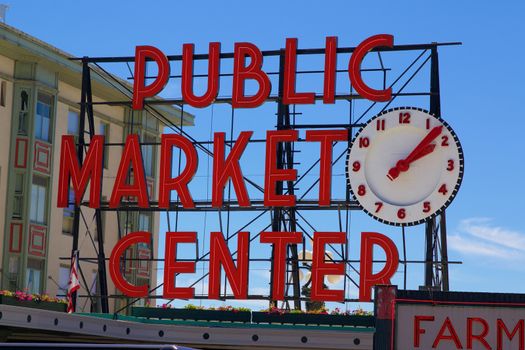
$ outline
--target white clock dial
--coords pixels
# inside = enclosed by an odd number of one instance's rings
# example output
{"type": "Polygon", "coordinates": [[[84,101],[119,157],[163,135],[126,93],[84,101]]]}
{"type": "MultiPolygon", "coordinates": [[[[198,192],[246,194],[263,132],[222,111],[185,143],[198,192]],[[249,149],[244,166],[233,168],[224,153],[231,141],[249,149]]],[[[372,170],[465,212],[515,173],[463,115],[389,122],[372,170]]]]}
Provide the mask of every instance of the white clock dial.
{"type": "Polygon", "coordinates": [[[438,214],[452,201],[461,183],[464,164],[462,149],[456,134],[446,122],[419,108],[404,107],[391,109],[372,118],[357,134],[350,147],[347,159],[347,177],[350,189],[355,198],[367,213],[381,222],[393,225],[413,225],[421,223],[438,214]]]}

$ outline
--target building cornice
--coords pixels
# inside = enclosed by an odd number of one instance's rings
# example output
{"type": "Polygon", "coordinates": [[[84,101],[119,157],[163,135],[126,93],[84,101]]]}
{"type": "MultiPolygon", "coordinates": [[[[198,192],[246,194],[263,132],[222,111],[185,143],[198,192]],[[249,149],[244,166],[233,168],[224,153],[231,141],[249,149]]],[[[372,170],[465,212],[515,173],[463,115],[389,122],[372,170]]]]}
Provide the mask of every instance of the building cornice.
{"type": "MultiPolygon", "coordinates": [[[[63,51],[47,43],[4,23],[0,23],[0,54],[14,60],[32,62],[36,62],[53,71],[58,72],[60,80],[76,88],[81,88],[82,65],[80,62],[71,60],[74,56],[63,51]]],[[[125,100],[129,99],[129,95],[106,81],[103,77],[107,73],[96,67],[91,66],[92,71],[96,74],[91,74],[93,95],[105,101],[125,100]]],[[[183,112],[180,108],[173,106],[162,106],[161,111],[175,124],[180,126],[180,118],[183,117],[183,125],[194,125],[194,117],[191,113],[183,112]]],[[[131,91],[132,87],[128,82],[113,75],[110,77],[131,91]]]]}

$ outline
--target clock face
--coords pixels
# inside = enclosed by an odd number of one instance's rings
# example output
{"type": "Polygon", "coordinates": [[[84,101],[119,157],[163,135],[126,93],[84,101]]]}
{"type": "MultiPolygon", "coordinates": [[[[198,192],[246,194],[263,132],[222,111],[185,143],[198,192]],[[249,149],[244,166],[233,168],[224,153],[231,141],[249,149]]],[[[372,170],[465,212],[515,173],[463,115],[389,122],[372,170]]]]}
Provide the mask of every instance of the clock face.
{"type": "Polygon", "coordinates": [[[372,118],[357,134],[350,147],[347,159],[347,177],[351,193],[367,213],[381,222],[393,225],[415,225],[421,223],[438,214],[452,201],[461,183],[464,165],[463,153],[457,136],[447,123],[420,108],[406,107],[388,110],[372,118]]]}

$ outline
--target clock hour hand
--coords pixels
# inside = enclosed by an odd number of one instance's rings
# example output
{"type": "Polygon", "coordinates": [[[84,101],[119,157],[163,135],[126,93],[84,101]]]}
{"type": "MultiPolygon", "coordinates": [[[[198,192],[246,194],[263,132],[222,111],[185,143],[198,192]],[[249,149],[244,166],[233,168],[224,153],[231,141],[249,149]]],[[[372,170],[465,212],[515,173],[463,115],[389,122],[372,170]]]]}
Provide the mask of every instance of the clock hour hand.
{"type": "Polygon", "coordinates": [[[421,158],[434,151],[435,145],[430,143],[441,134],[443,129],[442,125],[433,128],[423,139],[412,151],[406,158],[398,161],[395,166],[390,169],[387,175],[388,178],[392,181],[398,177],[400,173],[408,170],[409,166],[412,162],[421,158]]]}
{"type": "MultiPolygon", "coordinates": [[[[388,178],[392,181],[399,176],[400,172],[408,170],[409,166],[408,165],[405,158],[405,160],[401,160],[397,162],[396,166],[390,169],[387,175],[388,178]]],[[[412,162],[424,157],[425,156],[433,152],[435,148],[436,144],[431,144],[429,145],[428,145],[417,154],[413,156],[412,161],[412,162]]]]}

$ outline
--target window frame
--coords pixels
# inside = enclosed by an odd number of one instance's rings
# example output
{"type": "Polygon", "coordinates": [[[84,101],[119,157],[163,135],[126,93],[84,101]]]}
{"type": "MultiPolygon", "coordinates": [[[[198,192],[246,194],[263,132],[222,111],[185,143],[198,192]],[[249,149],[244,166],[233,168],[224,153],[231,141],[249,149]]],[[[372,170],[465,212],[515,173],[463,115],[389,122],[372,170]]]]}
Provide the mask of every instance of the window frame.
{"type": "Polygon", "coordinates": [[[68,206],[64,208],[63,209],[62,232],[65,235],[73,236],[73,227],[75,204],[74,206],[75,198],[75,194],[73,188],[70,187],[68,190],[68,206]],[[65,227],[66,225],[71,226],[71,231],[66,230],[65,227]]]}
{"type": "MultiPolygon", "coordinates": [[[[143,160],[143,164],[146,177],[153,178],[155,177],[156,157],[156,147],[153,145],[141,145],[141,151],[143,160]]],[[[144,143],[156,143],[157,141],[156,136],[150,133],[143,131],[142,139],[144,143]]]]}
{"type": "Polygon", "coordinates": [[[59,295],[63,297],[67,295],[68,287],[70,276],[71,267],[68,265],[61,264],[59,267],[58,281],[57,298],[59,295]],[[62,285],[61,280],[62,273],[61,275],[61,273],[63,269],[67,271],[65,285],[62,285]]]}
{"type": "Polygon", "coordinates": [[[70,135],[75,136],[75,139],[77,139],[80,126],[80,113],[76,110],[70,110],[72,109],[68,110],[68,117],[67,130],[67,134],[70,135]],[[70,121],[71,121],[70,116],[74,114],[75,115],[76,115],[76,129],[73,133],[70,129],[71,124],[70,121]]]}
{"type": "Polygon", "coordinates": [[[49,193],[49,180],[43,176],[34,175],[31,184],[31,194],[30,192],[31,200],[29,218],[30,222],[33,223],[43,225],[47,225],[47,218],[48,210],[47,205],[49,193]],[[36,200],[33,199],[35,187],[37,189],[36,196],[36,200]],[[40,199],[42,195],[42,190],[44,191],[43,195],[44,199],[41,201],[40,199]],[[40,203],[43,202],[43,208],[39,205],[33,206],[40,203]],[[35,180],[40,181],[43,183],[35,183],[35,180]]]}
{"type": "Polygon", "coordinates": [[[28,135],[29,113],[31,109],[30,106],[31,94],[31,90],[26,88],[17,89],[17,95],[19,92],[19,102],[20,104],[18,112],[17,127],[17,135],[21,135],[26,136],[28,135]]]}
{"type": "Polygon", "coordinates": [[[28,291],[28,293],[35,294],[41,294],[43,289],[44,282],[45,268],[44,260],[32,258],[28,258],[27,263],[25,274],[25,282],[24,286],[28,291]],[[37,289],[29,287],[30,280],[30,276],[33,271],[39,271],[38,285],[37,289]],[[40,265],[37,268],[36,265],[40,265]],[[34,266],[30,265],[34,264],[34,266]]]}
{"type": "Polygon", "coordinates": [[[36,139],[48,143],[52,143],[52,127],[54,107],[54,96],[45,92],[39,91],[37,94],[36,108],[34,116],[34,127],[33,134],[36,139]],[[48,115],[39,114],[39,105],[44,105],[48,106],[48,115]],[[46,131],[44,123],[47,118],[47,129],[46,131]],[[49,104],[44,101],[45,97],[49,99],[49,104]],[[47,134],[47,138],[43,136],[45,131],[47,134]]]}

